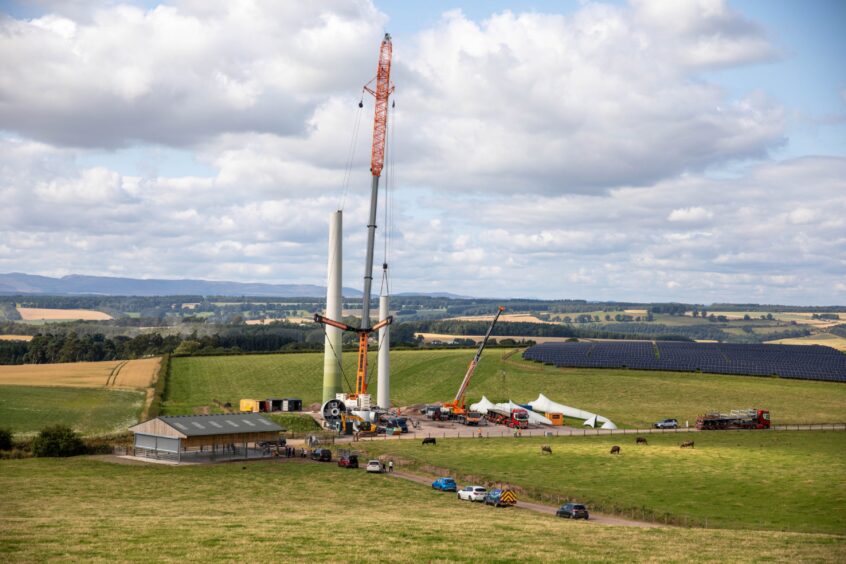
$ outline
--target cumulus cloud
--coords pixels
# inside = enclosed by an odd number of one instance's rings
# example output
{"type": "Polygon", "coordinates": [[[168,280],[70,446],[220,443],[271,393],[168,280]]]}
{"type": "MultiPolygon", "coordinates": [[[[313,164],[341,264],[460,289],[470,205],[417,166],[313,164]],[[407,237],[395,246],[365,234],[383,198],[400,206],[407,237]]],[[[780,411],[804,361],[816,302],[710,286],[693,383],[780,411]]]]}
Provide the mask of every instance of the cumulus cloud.
{"type": "MultiPolygon", "coordinates": [[[[664,3],[637,1],[627,6],[587,4],[571,15],[498,13],[479,22],[453,11],[411,40],[395,41],[396,140],[391,264],[395,291],[443,290],[483,296],[583,297],[596,299],[719,301],[754,299],[797,303],[842,301],[846,264],[846,160],[813,158],[761,163],[732,178],[710,178],[708,168],[763,155],[783,141],[785,109],[756,92],[735,99],[700,74],[703,69],[765,61],[774,56],[762,31],[720,1],[664,3]]],[[[184,1],[147,9],[101,2],[86,10],[75,4],[31,21],[0,18],[0,129],[13,132],[0,141],[0,270],[50,274],[79,273],[323,283],[327,217],[341,202],[359,85],[370,78],[385,18],[368,2],[281,3],[184,1]],[[90,161],[91,147],[110,149],[140,143],[184,149],[211,172],[208,176],[132,174],[90,161]]],[[[368,180],[369,115],[365,111],[345,211],[345,283],[357,286],[362,273],[368,180]]]]}

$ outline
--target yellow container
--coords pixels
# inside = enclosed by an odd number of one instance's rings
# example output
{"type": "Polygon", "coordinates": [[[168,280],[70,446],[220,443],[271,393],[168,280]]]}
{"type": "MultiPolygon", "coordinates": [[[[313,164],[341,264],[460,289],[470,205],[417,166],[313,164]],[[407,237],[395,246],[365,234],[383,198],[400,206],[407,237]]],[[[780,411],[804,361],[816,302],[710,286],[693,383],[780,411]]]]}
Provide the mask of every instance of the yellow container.
{"type": "Polygon", "coordinates": [[[258,413],[260,410],[259,405],[259,401],[254,399],[241,399],[240,401],[239,410],[242,412],[249,412],[258,413]]]}

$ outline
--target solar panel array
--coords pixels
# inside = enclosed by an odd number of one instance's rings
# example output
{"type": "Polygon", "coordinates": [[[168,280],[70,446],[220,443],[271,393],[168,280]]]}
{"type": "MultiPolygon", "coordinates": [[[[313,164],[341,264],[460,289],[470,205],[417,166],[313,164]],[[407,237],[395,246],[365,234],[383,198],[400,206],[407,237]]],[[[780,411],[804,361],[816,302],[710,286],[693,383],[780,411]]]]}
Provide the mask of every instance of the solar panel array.
{"type": "Polygon", "coordinates": [[[778,376],[784,378],[846,382],[846,355],[832,348],[818,345],[784,345],[701,343],[666,341],[606,341],[602,342],[553,342],[536,345],[526,350],[522,358],[562,367],[623,368],[654,370],[700,372],[722,374],[764,376],[778,376]]]}

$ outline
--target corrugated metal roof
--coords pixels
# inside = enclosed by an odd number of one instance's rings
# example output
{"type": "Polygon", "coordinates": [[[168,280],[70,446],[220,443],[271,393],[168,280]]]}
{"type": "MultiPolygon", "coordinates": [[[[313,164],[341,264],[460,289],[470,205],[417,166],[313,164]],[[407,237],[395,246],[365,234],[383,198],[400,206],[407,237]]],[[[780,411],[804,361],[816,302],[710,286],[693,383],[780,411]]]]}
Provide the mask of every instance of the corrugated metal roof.
{"type": "Polygon", "coordinates": [[[187,436],[221,435],[228,434],[266,432],[276,432],[285,431],[282,427],[257,413],[235,413],[232,414],[190,415],[182,416],[159,416],[159,420],[187,436]]]}

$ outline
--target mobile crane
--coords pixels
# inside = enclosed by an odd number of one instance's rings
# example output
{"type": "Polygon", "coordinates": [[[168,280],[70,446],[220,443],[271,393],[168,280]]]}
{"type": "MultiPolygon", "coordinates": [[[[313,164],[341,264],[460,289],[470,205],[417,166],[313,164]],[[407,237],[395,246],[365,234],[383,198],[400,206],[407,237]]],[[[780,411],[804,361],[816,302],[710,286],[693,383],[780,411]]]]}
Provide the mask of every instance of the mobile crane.
{"type": "Polygon", "coordinates": [[[457,418],[459,422],[467,424],[478,423],[481,418],[481,414],[472,415],[466,411],[465,396],[468,387],[483,352],[491,334],[501,314],[505,311],[505,307],[499,306],[497,311],[474,357],[471,361],[461,384],[453,401],[444,403],[440,409],[440,413],[446,415],[447,418],[457,418]]]}

